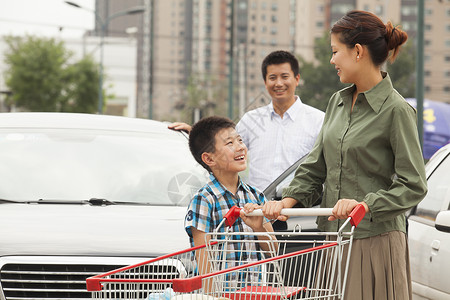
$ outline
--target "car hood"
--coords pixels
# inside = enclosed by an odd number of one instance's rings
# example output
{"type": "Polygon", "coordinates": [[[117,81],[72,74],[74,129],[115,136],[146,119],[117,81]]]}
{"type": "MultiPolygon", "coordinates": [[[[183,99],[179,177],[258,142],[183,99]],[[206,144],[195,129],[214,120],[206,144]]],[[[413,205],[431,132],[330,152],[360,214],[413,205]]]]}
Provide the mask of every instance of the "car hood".
{"type": "Polygon", "coordinates": [[[186,207],[163,206],[143,206],[121,205],[100,206],[82,205],[38,204],[1,204],[0,209],[0,256],[15,255],[70,255],[93,256],[132,256],[150,257],[173,252],[189,247],[188,237],[184,229],[184,218],[186,211],[186,207]]]}

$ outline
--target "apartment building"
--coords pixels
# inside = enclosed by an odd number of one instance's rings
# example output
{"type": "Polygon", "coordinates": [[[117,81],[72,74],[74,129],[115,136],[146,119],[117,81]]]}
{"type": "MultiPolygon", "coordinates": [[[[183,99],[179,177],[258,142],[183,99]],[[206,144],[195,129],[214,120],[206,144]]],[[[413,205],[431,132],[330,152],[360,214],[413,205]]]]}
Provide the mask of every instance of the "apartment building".
{"type": "MultiPolygon", "coordinates": [[[[152,11],[147,14],[147,23],[144,16],[128,16],[110,20],[108,35],[119,34],[138,20],[138,63],[137,116],[164,120],[176,120],[196,107],[212,109],[223,115],[229,114],[228,105],[232,105],[231,117],[238,118],[242,111],[270,102],[265,90],[260,68],[262,60],[270,51],[281,49],[291,51],[309,61],[313,61],[314,42],[329,30],[330,26],[349,10],[358,9],[372,11],[385,21],[390,20],[395,24],[401,24],[413,40],[416,33],[417,5],[416,0],[193,0],[143,0],[119,1],[97,0],[96,7],[100,15],[106,16],[135,5],[145,5],[152,11]],[[144,28],[143,23],[151,25],[150,29],[144,28]],[[197,91],[198,99],[191,99],[197,91]],[[151,91],[147,94],[143,92],[146,88],[151,91]],[[151,60],[144,60],[149,57],[151,52],[151,60]],[[144,43],[146,34],[148,42],[144,43]],[[232,97],[227,96],[232,91],[232,97]]],[[[425,22],[425,97],[438,101],[450,102],[450,0],[426,0],[425,22]]]]}

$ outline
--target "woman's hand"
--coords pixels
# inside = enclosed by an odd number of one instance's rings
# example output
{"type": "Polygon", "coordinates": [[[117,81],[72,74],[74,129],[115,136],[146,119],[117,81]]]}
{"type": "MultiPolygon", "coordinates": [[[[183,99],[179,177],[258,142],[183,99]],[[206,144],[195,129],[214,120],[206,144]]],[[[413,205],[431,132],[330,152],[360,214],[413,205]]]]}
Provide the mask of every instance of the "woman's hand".
{"type": "Polygon", "coordinates": [[[347,219],[349,214],[350,214],[355,207],[359,204],[363,204],[364,208],[365,206],[366,213],[369,212],[369,208],[365,202],[359,202],[353,199],[340,199],[336,204],[333,209],[332,211],[333,215],[328,218],[329,221],[333,221],[337,219],[347,219]]]}
{"type": "Polygon", "coordinates": [[[265,230],[263,226],[263,221],[264,217],[262,216],[246,216],[246,212],[247,213],[253,212],[256,209],[260,209],[261,207],[260,205],[253,203],[246,203],[244,207],[240,212],[240,216],[244,223],[245,223],[250,227],[252,228],[254,232],[264,232],[265,230]]]}
{"type": "Polygon", "coordinates": [[[280,221],[285,221],[290,217],[283,215],[281,215],[281,210],[284,208],[290,208],[294,206],[297,202],[294,198],[291,198],[287,197],[280,201],[267,201],[264,205],[262,209],[263,213],[265,217],[271,220],[275,220],[276,219],[280,221]]]}

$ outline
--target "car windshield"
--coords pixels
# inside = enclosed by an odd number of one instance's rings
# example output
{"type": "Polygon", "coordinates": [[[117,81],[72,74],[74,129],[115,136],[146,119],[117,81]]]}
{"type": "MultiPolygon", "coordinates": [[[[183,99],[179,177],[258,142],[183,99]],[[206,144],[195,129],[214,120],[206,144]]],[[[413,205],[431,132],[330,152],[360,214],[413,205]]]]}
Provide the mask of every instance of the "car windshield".
{"type": "Polygon", "coordinates": [[[67,129],[13,130],[0,131],[0,177],[2,181],[0,188],[0,198],[17,201],[23,201],[43,199],[65,200],[69,201],[99,198],[117,202],[129,202],[154,205],[186,205],[195,191],[204,184],[207,176],[206,171],[194,161],[189,151],[186,139],[182,134],[169,131],[162,133],[149,133],[67,129]]]}

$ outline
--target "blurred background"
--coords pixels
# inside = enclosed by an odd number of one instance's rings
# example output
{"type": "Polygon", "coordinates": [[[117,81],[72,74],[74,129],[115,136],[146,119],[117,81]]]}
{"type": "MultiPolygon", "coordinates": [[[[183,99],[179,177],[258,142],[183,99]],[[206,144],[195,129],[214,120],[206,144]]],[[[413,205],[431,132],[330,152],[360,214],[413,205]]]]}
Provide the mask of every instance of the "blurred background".
{"type": "MultiPolygon", "coordinates": [[[[301,82],[297,92],[303,101],[324,111],[331,94],[342,87],[333,66],[328,63],[331,56],[328,33],[333,23],[350,10],[359,9],[373,12],[385,22],[389,20],[407,32],[410,38],[395,63],[383,66],[390,74],[398,91],[406,98],[419,99],[446,104],[450,103],[450,0],[182,0],[77,0],[71,1],[49,0],[44,1],[18,0],[0,2],[0,111],[68,111],[109,114],[168,121],[194,122],[203,116],[215,114],[238,120],[244,112],[270,102],[261,74],[261,62],[270,51],[282,49],[290,51],[298,57],[301,65],[301,82]]],[[[450,117],[444,113],[444,120],[440,126],[448,126],[450,117]]],[[[450,126],[439,130],[449,132],[450,126]]]]}

